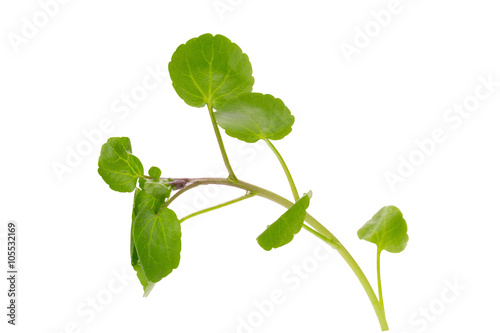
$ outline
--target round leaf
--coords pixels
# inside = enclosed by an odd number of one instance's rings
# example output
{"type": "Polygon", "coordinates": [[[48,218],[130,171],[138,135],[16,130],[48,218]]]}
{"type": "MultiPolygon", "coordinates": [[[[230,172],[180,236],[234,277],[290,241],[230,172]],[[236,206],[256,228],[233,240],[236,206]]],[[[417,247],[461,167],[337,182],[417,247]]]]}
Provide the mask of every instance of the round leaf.
{"type": "Polygon", "coordinates": [[[260,139],[280,140],[290,133],[295,119],[289,110],[281,100],[270,95],[266,95],[259,93],[243,93],[229,100],[220,107],[215,114],[217,122],[225,131],[227,135],[252,144],[260,139]]]}
{"type": "Polygon", "coordinates": [[[149,176],[155,178],[153,179],[157,179],[160,178],[161,174],[161,170],[157,167],[154,166],[150,168],[148,172],[149,176]]]}
{"type": "Polygon", "coordinates": [[[169,71],[173,86],[179,96],[189,105],[195,107],[202,107],[206,105],[216,108],[227,100],[243,92],[251,92],[254,81],[252,74],[252,68],[247,55],[243,53],[241,49],[227,38],[221,35],[205,34],[190,40],[185,44],[180,45],[174,53],[169,64],[169,71]]]}

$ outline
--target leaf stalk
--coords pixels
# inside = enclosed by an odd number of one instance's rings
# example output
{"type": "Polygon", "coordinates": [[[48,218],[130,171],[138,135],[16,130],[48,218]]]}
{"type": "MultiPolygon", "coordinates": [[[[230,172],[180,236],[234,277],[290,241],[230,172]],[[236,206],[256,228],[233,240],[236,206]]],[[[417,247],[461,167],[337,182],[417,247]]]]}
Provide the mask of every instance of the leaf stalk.
{"type": "Polygon", "coordinates": [[[377,248],[377,274],[378,286],[379,300],[382,308],[385,312],[384,305],[383,296],[382,292],[381,273],[381,263],[380,265],[381,259],[381,255],[382,249],[378,247],[377,248]]]}
{"type": "Polygon", "coordinates": [[[213,127],[217,140],[221,153],[224,163],[229,174],[229,178],[233,180],[237,180],[237,178],[232,168],[228,158],[222,138],[216,121],[215,116],[212,105],[207,104],[208,109],[211,120],[213,127]]]}
{"type": "Polygon", "coordinates": [[[278,159],[285,173],[292,192],[295,201],[298,201],[300,197],[299,196],[297,189],[291,174],[282,156],[271,142],[268,138],[264,139],[264,140],[269,147],[271,149],[278,159]]]}

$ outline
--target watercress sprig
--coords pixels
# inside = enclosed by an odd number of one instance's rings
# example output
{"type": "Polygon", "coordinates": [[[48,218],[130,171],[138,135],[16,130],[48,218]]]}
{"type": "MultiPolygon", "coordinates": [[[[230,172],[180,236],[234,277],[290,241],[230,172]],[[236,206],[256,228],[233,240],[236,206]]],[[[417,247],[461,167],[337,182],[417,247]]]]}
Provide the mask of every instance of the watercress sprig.
{"type": "Polygon", "coordinates": [[[280,140],[291,133],[295,119],[282,100],[271,95],[252,92],[254,81],[251,64],[247,55],[226,37],[219,35],[204,34],[181,45],[175,51],[169,64],[169,72],[175,92],[190,106],[200,108],[206,106],[227,172],[228,178],[162,178],[159,167],[151,167],[145,176],[142,162],[132,153],[131,141],[127,138],[111,138],[103,145],[98,163],[98,172],[111,189],[120,192],[134,192],[130,245],[131,263],[144,290],[144,297],[150,293],[155,284],[179,267],[181,247],[181,223],[191,218],[258,196],[265,198],[284,207],[286,211],[265,229],[257,238],[257,243],[266,251],[279,248],[291,242],[296,234],[304,229],[336,249],[358,278],[372,305],[382,330],[388,330],[382,294],[380,267],[380,256],[382,251],[401,252],[408,242],[407,226],[401,212],[394,206],[384,207],[358,231],[359,238],[375,243],[377,247],[377,258],[378,298],[362,270],[341,242],[322,224],[307,212],[312,195],[312,191],[300,196],[289,169],[272,141],[280,140]],[[271,191],[239,179],[234,172],[228,158],[219,127],[229,136],[252,144],[262,139],[276,156],[287,178],[293,197],[291,201],[271,191]],[[204,185],[216,185],[233,187],[246,191],[243,195],[232,200],[198,211],[179,219],[173,210],[169,208],[171,203],[193,188],[204,185]]]}

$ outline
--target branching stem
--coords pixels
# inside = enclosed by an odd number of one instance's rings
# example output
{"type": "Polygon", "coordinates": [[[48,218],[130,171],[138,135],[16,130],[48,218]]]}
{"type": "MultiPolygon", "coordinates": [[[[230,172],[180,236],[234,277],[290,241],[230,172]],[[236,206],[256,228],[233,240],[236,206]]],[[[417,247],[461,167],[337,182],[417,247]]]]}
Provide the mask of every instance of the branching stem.
{"type": "MultiPolygon", "coordinates": [[[[388,330],[388,325],[385,317],[385,313],[374,291],[362,270],[354,259],[347,250],[332,233],[311,215],[307,213],[304,221],[309,224],[305,229],[325,241],[331,246],[336,249],[353,271],[363,287],[373,307],[379,321],[380,326],[383,331],[388,330]]],[[[165,208],[181,194],[191,189],[201,185],[208,185],[213,184],[233,187],[242,189],[261,197],[265,198],[283,206],[288,209],[293,205],[293,203],[277,194],[252,184],[239,180],[234,180],[223,178],[196,178],[190,179],[183,178],[188,184],[180,190],[165,203],[165,208]]],[[[171,181],[176,181],[176,178],[171,181]]]]}
{"type": "Polygon", "coordinates": [[[207,208],[199,211],[198,211],[186,216],[180,220],[180,224],[181,223],[193,217],[212,211],[222,208],[241,201],[245,200],[254,196],[256,195],[253,193],[248,193],[238,198],[207,208]]]}

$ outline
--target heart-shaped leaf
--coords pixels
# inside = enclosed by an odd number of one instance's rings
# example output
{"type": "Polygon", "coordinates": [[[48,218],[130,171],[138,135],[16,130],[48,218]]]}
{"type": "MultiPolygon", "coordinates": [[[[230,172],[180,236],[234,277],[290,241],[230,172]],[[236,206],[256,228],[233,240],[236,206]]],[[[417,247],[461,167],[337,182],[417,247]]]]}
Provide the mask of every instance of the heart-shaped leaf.
{"type": "Polygon", "coordinates": [[[407,232],[407,225],[400,210],[394,206],[386,206],[381,209],[367,222],[359,229],[357,233],[359,238],[373,243],[377,245],[379,251],[384,250],[394,253],[402,252],[405,248],[409,239],[407,232]]]}
{"type": "Polygon", "coordinates": [[[136,188],[137,180],[139,177],[143,176],[144,172],[143,166],[139,159],[136,156],[132,155],[132,151],[130,139],[126,137],[115,137],[109,139],[102,147],[98,163],[98,172],[111,189],[120,192],[132,192],[136,188]]]}
{"type": "Polygon", "coordinates": [[[180,223],[175,213],[171,210],[167,208],[162,208],[157,215],[150,207],[144,206],[138,213],[133,223],[133,239],[137,253],[138,261],[141,264],[146,280],[155,283],[172,272],[172,270],[178,267],[180,261],[181,241],[181,232],[180,223]]]}
{"type": "Polygon", "coordinates": [[[279,140],[283,138],[291,132],[294,121],[294,117],[289,110],[281,100],[270,95],[266,95],[258,93],[243,93],[229,100],[217,109],[216,116],[217,123],[223,128],[228,135],[249,143],[253,143],[261,139],[279,140]]]}
{"type": "Polygon", "coordinates": [[[254,81],[252,74],[252,68],[247,55],[243,53],[241,49],[227,38],[221,35],[204,34],[181,45],[175,51],[169,64],[169,71],[173,86],[179,96],[189,105],[195,107],[202,107],[207,104],[212,107],[217,108],[228,99],[233,97],[242,92],[251,92],[254,81]]]}
{"type": "Polygon", "coordinates": [[[257,240],[259,244],[264,250],[269,251],[274,248],[278,248],[291,242],[296,234],[301,230],[306,216],[306,210],[309,205],[312,192],[309,192],[300,199],[282,215],[279,219],[269,226],[267,228],[262,234],[258,236],[257,240]]]}

